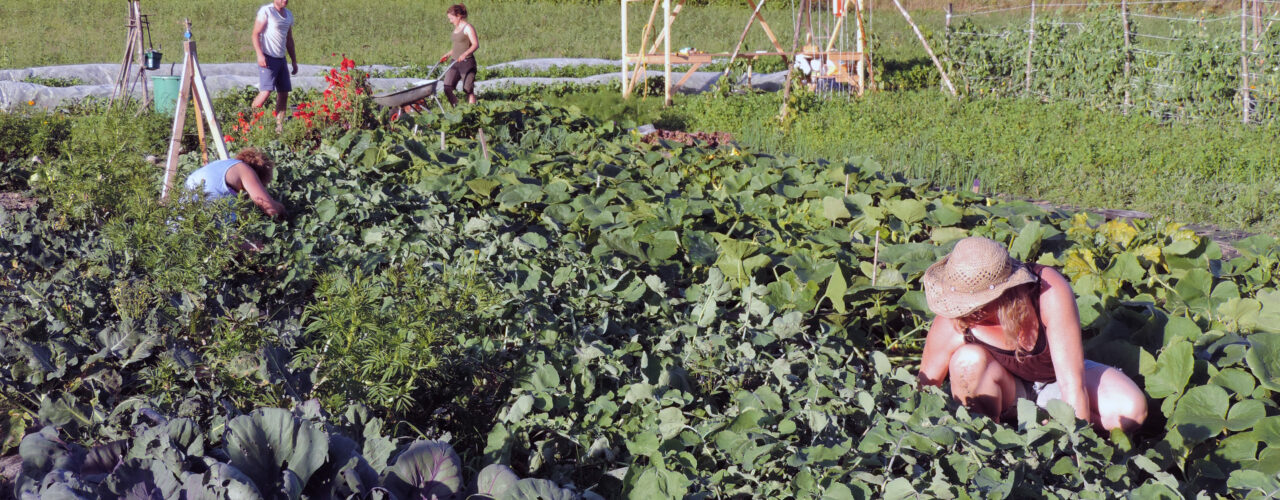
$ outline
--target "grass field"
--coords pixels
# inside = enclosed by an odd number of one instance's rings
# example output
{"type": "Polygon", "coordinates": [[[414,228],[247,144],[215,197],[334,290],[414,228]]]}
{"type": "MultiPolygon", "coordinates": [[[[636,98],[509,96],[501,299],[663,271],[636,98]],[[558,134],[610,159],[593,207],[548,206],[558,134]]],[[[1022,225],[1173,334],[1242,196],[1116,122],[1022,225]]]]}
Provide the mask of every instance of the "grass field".
{"type": "MultiPolygon", "coordinates": [[[[380,0],[374,3],[352,0],[293,0],[289,7],[296,14],[295,38],[302,63],[331,63],[331,53],[344,53],[361,63],[406,64],[430,62],[447,48],[449,26],[443,12],[454,0],[380,0]]],[[[465,2],[483,43],[477,59],[484,64],[539,57],[592,57],[617,59],[620,54],[620,12],[617,4],[590,5],[500,0],[474,0],[465,2]]],[[[0,18],[7,19],[0,31],[0,67],[21,67],[118,61],[123,50],[125,2],[96,0],[55,0],[44,2],[0,2],[0,18]]],[[[154,42],[162,47],[166,60],[180,59],[181,20],[190,18],[203,62],[248,62],[254,59],[249,39],[254,13],[265,0],[224,0],[217,2],[155,0],[142,2],[143,13],[149,15],[154,42]]],[[[746,6],[688,6],[676,21],[672,48],[692,47],[709,52],[731,52],[751,12],[746,6]]],[[[884,57],[923,53],[897,13],[876,10],[868,19],[879,34],[884,57]]],[[[763,14],[788,50],[793,28],[790,7],[764,9],[763,14]]],[[[652,7],[649,2],[634,2],[628,6],[633,52],[652,7]]],[[[761,28],[753,27],[744,45],[752,51],[771,48],[761,28]]],[[[923,24],[940,26],[940,10],[930,9],[917,14],[923,24]]]]}

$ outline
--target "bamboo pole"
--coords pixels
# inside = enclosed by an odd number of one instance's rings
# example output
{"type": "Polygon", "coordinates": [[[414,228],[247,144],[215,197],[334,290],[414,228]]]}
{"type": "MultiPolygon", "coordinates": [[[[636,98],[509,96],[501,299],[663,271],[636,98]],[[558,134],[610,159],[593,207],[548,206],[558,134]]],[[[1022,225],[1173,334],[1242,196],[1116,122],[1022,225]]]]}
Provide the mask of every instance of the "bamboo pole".
{"type": "Polygon", "coordinates": [[[1127,0],[1121,0],[1121,11],[1122,27],[1124,31],[1124,39],[1125,55],[1123,71],[1124,71],[1125,87],[1122,108],[1122,114],[1127,115],[1131,104],[1131,93],[1130,89],[1132,56],[1131,43],[1131,30],[1128,15],[1128,7],[1127,0]]]}
{"type": "Polygon", "coordinates": [[[1241,32],[1240,36],[1241,54],[1241,87],[1240,92],[1241,96],[1242,122],[1249,123],[1249,101],[1250,103],[1249,90],[1248,49],[1246,32],[1248,24],[1248,18],[1247,5],[1249,0],[1241,0],[1241,32]]]}
{"type": "Polygon", "coordinates": [[[1030,5],[1029,38],[1027,50],[1025,76],[1024,93],[1029,94],[1031,89],[1032,73],[1032,57],[1035,37],[1036,33],[1035,24],[1036,4],[1035,0],[1031,0],[1030,5]]]}
{"type": "Polygon", "coordinates": [[[959,96],[947,73],[916,24],[911,18],[908,12],[902,5],[900,0],[892,0],[899,11],[903,16],[911,27],[940,73],[942,81],[953,96],[959,96]]]}

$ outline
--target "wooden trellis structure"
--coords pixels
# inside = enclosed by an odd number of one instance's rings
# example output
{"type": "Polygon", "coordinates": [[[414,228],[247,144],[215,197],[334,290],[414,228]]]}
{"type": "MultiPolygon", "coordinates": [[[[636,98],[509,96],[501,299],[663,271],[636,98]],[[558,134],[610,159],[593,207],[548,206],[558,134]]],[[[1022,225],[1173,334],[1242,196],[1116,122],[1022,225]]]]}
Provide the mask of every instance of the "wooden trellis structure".
{"type": "Polygon", "coordinates": [[[786,51],[760,12],[768,0],[746,0],[753,10],[733,51],[722,53],[688,52],[671,53],[672,25],[685,5],[685,0],[677,0],[673,9],[670,0],[654,0],[649,18],[642,31],[639,47],[643,52],[629,53],[628,32],[628,3],[645,0],[620,0],[621,12],[622,92],[627,98],[643,80],[646,66],[662,63],[664,78],[664,103],[671,104],[671,89],[683,86],[697,69],[718,59],[728,58],[731,65],[738,58],[780,57],[788,68],[798,55],[806,66],[819,69],[807,72],[812,80],[828,80],[845,85],[860,96],[871,83],[868,36],[863,14],[866,10],[865,0],[821,0],[835,20],[828,31],[815,33],[809,12],[814,4],[811,0],[799,0],[792,49],[786,51]],[[773,46],[773,51],[742,53],[741,47],[753,24],[758,23],[773,46]],[[855,47],[851,51],[837,43],[847,23],[853,25],[855,47]],[[671,77],[673,64],[688,64],[688,69],[673,86],[671,77]],[[660,7],[662,11],[660,31],[652,38],[660,7]]]}
{"type": "Polygon", "coordinates": [[[127,5],[127,34],[122,62],[113,86],[111,102],[115,102],[117,98],[126,99],[135,87],[140,84],[142,89],[142,110],[150,101],[150,93],[146,76],[144,59],[144,33],[149,32],[149,21],[146,15],[142,14],[138,0],[128,0],[127,5]]]}

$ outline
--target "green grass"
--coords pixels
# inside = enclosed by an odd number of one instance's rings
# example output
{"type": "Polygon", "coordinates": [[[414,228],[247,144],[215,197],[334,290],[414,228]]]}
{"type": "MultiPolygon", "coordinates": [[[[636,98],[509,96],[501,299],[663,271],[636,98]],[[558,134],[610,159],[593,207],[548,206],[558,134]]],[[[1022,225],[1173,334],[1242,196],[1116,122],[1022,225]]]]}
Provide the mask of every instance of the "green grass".
{"type": "Polygon", "coordinates": [[[763,95],[726,98],[684,97],[670,113],[688,130],[731,132],[737,141],[771,152],[837,161],[850,156],[872,157],[887,170],[925,179],[946,187],[968,187],[976,177],[982,181],[982,190],[1087,207],[1141,210],[1183,222],[1200,222],[1257,232],[1280,233],[1280,216],[1270,209],[1280,202],[1280,186],[1274,181],[1280,170],[1280,150],[1272,128],[1231,124],[1162,124],[1153,119],[1080,108],[1072,104],[1049,104],[1017,99],[955,100],[936,91],[874,94],[864,100],[797,100],[802,110],[786,129],[778,123],[779,95],[763,95]]]}
{"type": "MultiPolygon", "coordinates": [[[[352,0],[293,0],[289,6],[296,16],[295,38],[302,63],[333,64],[332,53],[344,53],[361,63],[406,64],[431,62],[448,47],[449,25],[443,13],[454,0],[380,0],[375,3],[352,0]]],[[[470,16],[482,39],[477,59],[482,65],[538,57],[592,57],[618,59],[620,55],[620,10],[615,2],[599,5],[501,0],[466,1],[470,16]]],[[[119,61],[123,52],[125,2],[97,0],[57,0],[48,2],[4,2],[0,14],[7,21],[0,30],[1,68],[119,61]]],[[[180,60],[181,19],[191,18],[202,62],[248,62],[254,59],[249,37],[255,11],[266,0],[223,0],[216,2],[149,0],[140,5],[150,19],[154,42],[162,46],[166,61],[180,60]]],[[[687,6],[676,21],[671,48],[693,47],[709,52],[731,52],[751,11],[744,6],[687,6]]],[[[784,7],[762,12],[788,51],[792,37],[791,11],[784,7]]],[[[635,51],[652,4],[645,2],[629,3],[630,51],[635,51]]],[[[761,28],[754,26],[744,45],[751,50],[772,49],[761,28]]],[[[875,13],[874,21],[885,25],[902,24],[899,15],[884,11],[875,13]]],[[[906,39],[894,34],[885,40],[891,48],[906,39]]]]}

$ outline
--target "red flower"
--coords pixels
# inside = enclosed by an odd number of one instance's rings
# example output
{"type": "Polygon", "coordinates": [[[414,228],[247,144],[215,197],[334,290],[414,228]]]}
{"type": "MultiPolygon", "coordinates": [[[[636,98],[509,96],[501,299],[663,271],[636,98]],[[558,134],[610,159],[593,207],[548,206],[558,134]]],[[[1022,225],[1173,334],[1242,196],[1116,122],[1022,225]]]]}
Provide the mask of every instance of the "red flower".
{"type": "Polygon", "coordinates": [[[233,136],[229,135],[224,135],[224,141],[227,142],[233,142],[234,140],[233,136]]]}

